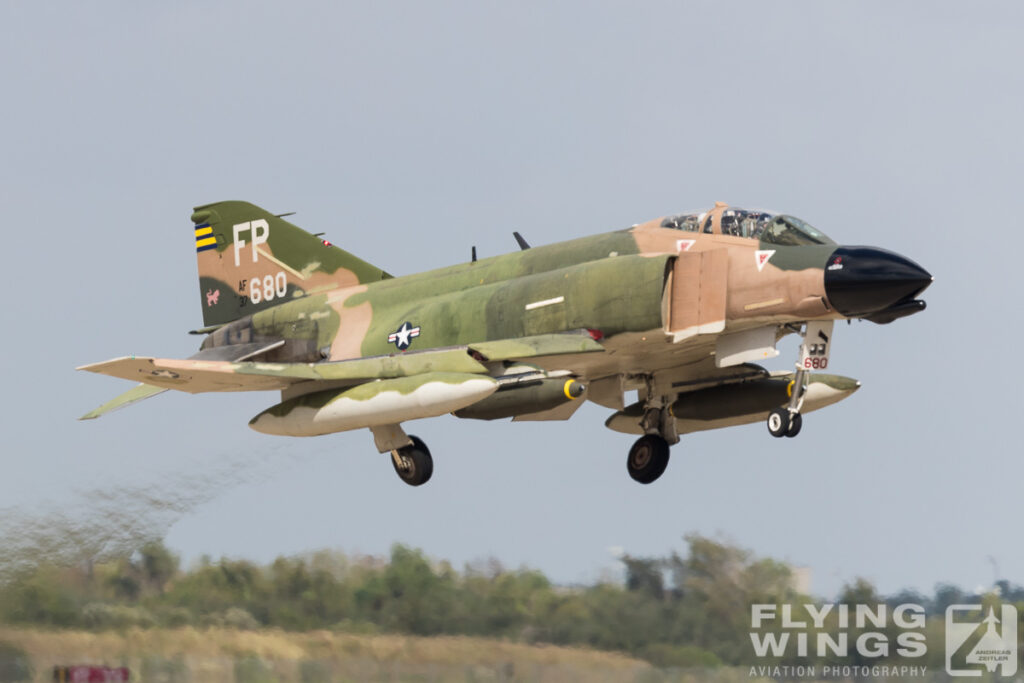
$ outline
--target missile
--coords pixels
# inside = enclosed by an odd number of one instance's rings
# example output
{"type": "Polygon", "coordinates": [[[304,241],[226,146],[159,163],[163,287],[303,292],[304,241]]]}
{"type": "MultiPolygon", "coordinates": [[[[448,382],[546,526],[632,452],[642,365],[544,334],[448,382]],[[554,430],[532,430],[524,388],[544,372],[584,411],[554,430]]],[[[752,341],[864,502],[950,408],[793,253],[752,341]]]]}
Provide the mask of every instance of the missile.
{"type": "Polygon", "coordinates": [[[248,423],[254,430],[272,435],[310,436],[398,423],[409,420],[437,416],[458,410],[486,398],[497,390],[499,384],[494,378],[479,374],[434,372],[418,375],[370,382],[353,387],[315,392],[286,400],[258,414],[248,423]]]}
{"type": "Polygon", "coordinates": [[[487,420],[492,420],[545,411],[579,398],[585,392],[585,385],[573,379],[557,378],[544,378],[533,381],[503,386],[496,392],[475,404],[455,411],[456,417],[487,420]]]}
{"type": "MultiPolygon", "coordinates": [[[[782,373],[749,381],[713,387],[680,394],[670,409],[676,420],[677,433],[681,434],[764,421],[772,409],[788,404],[794,373],[782,373]]],[[[835,403],[849,396],[860,387],[860,381],[836,375],[814,373],[807,376],[807,385],[801,413],[811,412],[835,403]]],[[[605,423],[608,428],[624,433],[644,434],[640,422],[643,415],[643,403],[637,402],[612,415],[605,423]]]]}

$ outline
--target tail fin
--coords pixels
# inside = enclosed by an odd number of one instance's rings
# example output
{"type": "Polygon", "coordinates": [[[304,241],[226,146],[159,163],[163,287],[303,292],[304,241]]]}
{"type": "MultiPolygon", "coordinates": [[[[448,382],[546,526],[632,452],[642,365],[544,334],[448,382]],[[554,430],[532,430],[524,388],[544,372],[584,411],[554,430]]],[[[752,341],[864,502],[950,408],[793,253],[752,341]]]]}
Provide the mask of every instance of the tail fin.
{"type": "Polygon", "coordinates": [[[239,201],[227,201],[196,207],[191,217],[194,229],[204,327],[218,326],[310,292],[377,281],[392,277],[386,272],[268,212],[250,203],[239,201]]]}

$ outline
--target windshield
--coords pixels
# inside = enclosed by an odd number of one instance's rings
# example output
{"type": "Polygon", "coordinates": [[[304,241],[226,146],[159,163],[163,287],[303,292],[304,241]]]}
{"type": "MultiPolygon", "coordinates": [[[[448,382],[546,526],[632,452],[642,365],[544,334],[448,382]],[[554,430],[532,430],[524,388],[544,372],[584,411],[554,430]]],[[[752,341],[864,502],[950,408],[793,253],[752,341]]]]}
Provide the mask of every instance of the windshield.
{"type": "Polygon", "coordinates": [[[700,229],[701,220],[707,216],[707,212],[690,212],[667,217],[661,222],[661,227],[693,232],[698,232],[700,229]]]}
{"type": "Polygon", "coordinates": [[[789,246],[835,244],[832,240],[816,229],[800,219],[789,215],[779,215],[771,222],[760,236],[761,241],[778,245],[789,246]]]}
{"type": "Polygon", "coordinates": [[[689,212],[668,217],[662,220],[661,227],[692,232],[716,233],[733,236],[760,240],[764,242],[784,246],[835,244],[831,239],[799,218],[770,211],[741,209],[717,205],[715,209],[705,212],[689,212]]]}

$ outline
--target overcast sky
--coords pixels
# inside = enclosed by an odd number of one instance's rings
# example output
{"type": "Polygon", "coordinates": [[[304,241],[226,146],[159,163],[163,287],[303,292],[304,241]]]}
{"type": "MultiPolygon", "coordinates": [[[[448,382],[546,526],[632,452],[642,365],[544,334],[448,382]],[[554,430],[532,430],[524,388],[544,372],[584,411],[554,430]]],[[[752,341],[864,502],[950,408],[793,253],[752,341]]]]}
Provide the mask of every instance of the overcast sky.
{"type": "MultiPolygon", "coordinates": [[[[995,573],[1024,584],[1024,546],[1019,542],[1021,374],[1019,362],[1021,251],[1020,187],[1024,174],[1024,5],[1019,3],[797,2],[66,3],[6,3],[0,13],[3,98],[0,190],[5,226],[1,508],[8,525],[65,511],[74,518],[113,508],[166,532],[167,543],[190,561],[205,553],[259,559],[326,547],[380,554],[399,541],[459,564],[492,555],[508,565],[537,567],[561,583],[592,581],[617,568],[609,547],[644,556],[682,550],[687,533],[712,535],[813,570],[813,591],[827,596],[858,575],[888,592],[949,581],[968,588],[991,583],[995,573]],[[190,215],[193,205],[242,198],[280,214],[396,275],[467,261],[473,244],[483,257],[514,250],[513,229],[538,246],[722,202],[792,212],[844,244],[869,244],[905,253],[935,275],[926,313],[884,327],[862,322],[837,327],[830,370],[862,380],[863,388],[845,403],[808,416],[799,439],[772,439],[762,424],[683,437],[663,478],[646,488],[628,478],[624,458],[633,438],[606,430],[608,410],[589,403],[566,423],[478,423],[449,417],[408,424],[435,454],[435,478],[419,490],[402,484],[366,430],[301,440],[264,436],[248,429],[247,419],[278,400],[275,394],[166,394],[90,423],[75,418],[131,386],[119,380],[74,372],[74,366],[128,354],[187,357],[201,341],[185,332],[202,325],[190,215]]],[[[791,339],[771,369],[790,367],[797,353],[791,339]]]]}

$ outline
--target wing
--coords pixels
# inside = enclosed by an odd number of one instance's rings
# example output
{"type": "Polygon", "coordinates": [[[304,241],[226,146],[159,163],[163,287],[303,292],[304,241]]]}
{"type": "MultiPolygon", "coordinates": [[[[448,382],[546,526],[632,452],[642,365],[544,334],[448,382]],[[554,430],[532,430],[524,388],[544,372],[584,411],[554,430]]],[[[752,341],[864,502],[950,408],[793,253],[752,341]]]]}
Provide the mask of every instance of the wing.
{"type": "Polygon", "coordinates": [[[350,381],[354,384],[376,379],[394,378],[434,372],[484,373],[487,369],[463,350],[454,349],[441,351],[318,363],[265,363],[250,361],[239,362],[141,357],[124,357],[81,367],[77,369],[121,378],[134,380],[163,389],[173,389],[190,393],[273,390],[283,390],[301,382],[330,381],[350,381]]]}
{"type": "MultiPolygon", "coordinates": [[[[191,357],[192,360],[226,360],[239,361],[257,356],[277,348],[284,344],[284,339],[268,343],[254,343],[224,346],[200,351],[191,357]]],[[[118,396],[79,418],[81,420],[93,419],[164,392],[171,387],[156,385],[149,383],[143,383],[118,396]]],[[[94,366],[83,366],[77,369],[88,369],[94,366]]],[[[132,379],[142,379],[140,376],[132,379]]]]}
{"type": "MultiPolygon", "coordinates": [[[[379,379],[390,379],[434,372],[488,374],[487,362],[526,360],[543,361],[557,357],[603,352],[603,347],[588,336],[577,334],[553,334],[515,339],[491,341],[450,348],[320,363],[272,363],[243,360],[223,360],[201,353],[189,359],[175,359],[129,356],[83,366],[76,369],[141,382],[152,389],[144,391],[136,388],[85,416],[91,418],[167,389],[190,393],[275,390],[282,391],[306,382],[331,382],[334,387],[379,379]]],[[[247,359],[274,346],[243,345],[234,351],[247,359]]]]}

